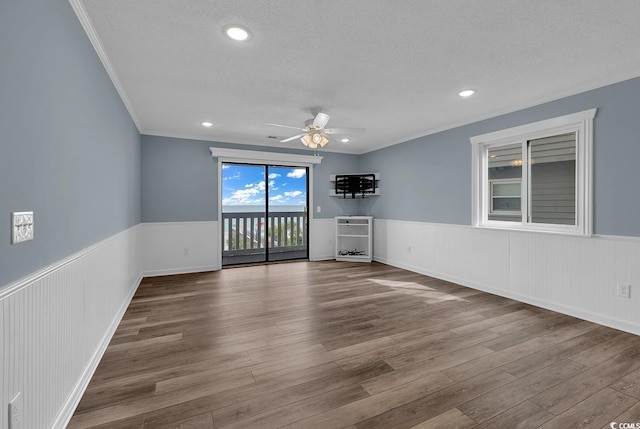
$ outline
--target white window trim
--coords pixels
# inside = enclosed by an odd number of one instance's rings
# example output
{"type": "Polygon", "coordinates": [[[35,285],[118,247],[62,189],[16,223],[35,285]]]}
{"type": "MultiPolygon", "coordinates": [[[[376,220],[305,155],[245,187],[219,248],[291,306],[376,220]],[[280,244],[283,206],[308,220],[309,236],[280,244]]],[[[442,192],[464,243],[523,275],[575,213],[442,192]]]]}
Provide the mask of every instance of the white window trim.
{"type": "Polygon", "coordinates": [[[316,155],[303,155],[275,152],[244,150],[210,147],[209,149],[213,157],[217,158],[225,162],[250,163],[268,163],[272,162],[278,165],[303,166],[310,166],[321,163],[323,157],[316,155]]]}
{"type": "MultiPolygon", "coordinates": [[[[592,210],[593,120],[598,112],[596,108],[580,112],[471,137],[470,142],[472,146],[472,226],[482,228],[491,228],[590,236],[592,232],[592,210]],[[576,225],[560,225],[491,221],[487,218],[490,210],[488,197],[490,193],[488,177],[488,167],[487,148],[530,140],[570,132],[576,132],[576,225]]],[[[521,202],[521,209],[524,213],[528,212],[527,199],[523,198],[521,202]]],[[[527,176],[523,174],[522,181],[523,190],[528,190],[527,176]]],[[[523,166],[528,164],[527,150],[523,150],[523,166]]]]}

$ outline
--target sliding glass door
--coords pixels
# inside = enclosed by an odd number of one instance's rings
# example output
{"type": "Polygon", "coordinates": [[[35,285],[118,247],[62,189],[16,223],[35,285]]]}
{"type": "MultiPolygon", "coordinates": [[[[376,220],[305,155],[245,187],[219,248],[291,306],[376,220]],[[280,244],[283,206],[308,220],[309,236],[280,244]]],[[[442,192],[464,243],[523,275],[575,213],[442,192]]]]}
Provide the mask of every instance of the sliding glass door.
{"type": "Polygon", "coordinates": [[[222,266],[308,258],[308,221],[307,217],[308,197],[308,172],[306,167],[295,167],[252,164],[222,163],[222,266]]]}

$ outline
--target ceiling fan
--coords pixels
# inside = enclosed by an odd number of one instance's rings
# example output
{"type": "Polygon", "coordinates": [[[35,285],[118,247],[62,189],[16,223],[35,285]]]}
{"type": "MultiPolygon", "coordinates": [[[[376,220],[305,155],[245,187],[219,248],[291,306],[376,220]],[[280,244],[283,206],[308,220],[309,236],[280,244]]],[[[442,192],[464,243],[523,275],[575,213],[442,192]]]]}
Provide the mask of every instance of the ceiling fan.
{"type": "Polygon", "coordinates": [[[325,128],[331,116],[324,113],[320,112],[313,118],[305,121],[305,127],[302,128],[293,126],[284,125],[269,123],[267,125],[294,129],[304,131],[303,133],[281,140],[282,143],[288,142],[300,138],[301,142],[306,146],[315,149],[319,146],[322,148],[329,143],[328,135],[341,134],[347,134],[362,133],[366,131],[364,128],[325,128]]]}

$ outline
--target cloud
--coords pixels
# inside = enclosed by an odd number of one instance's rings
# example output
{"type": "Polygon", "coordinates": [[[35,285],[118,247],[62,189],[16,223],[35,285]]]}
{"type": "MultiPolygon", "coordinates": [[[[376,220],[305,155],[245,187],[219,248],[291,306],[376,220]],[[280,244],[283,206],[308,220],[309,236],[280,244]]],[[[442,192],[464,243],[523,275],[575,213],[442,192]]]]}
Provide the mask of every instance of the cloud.
{"type": "Polygon", "coordinates": [[[235,190],[229,197],[223,198],[222,205],[252,205],[265,203],[264,202],[265,181],[251,184],[246,184],[244,189],[235,190]]]}
{"type": "Polygon", "coordinates": [[[223,170],[231,167],[231,166],[227,164],[223,164],[222,167],[223,170]]]}
{"type": "Polygon", "coordinates": [[[302,192],[298,190],[294,191],[288,192],[284,192],[284,195],[289,198],[293,198],[298,196],[302,194],[302,192]]]}
{"type": "Polygon", "coordinates": [[[280,177],[281,177],[281,175],[277,173],[272,173],[268,175],[268,179],[274,179],[280,177]]]}
{"type": "Polygon", "coordinates": [[[271,197],[268,199],[272,202],[279,202],[283,201],[284,197],[283,195],[278,195],[271,197]]]}
{"type": "Polygon", "coordinates": [[[287,177],[292,178],[301,178],[305,176],[306,174],[306,169],[295,169],[288,173],[287,172],[287,177]]]}
{"type": "Polygon", "coordinates": [[[230,176],[224,177],[223,181],[230,180],[239,179],[240,177],[240,172],[236,172],[234,175],[230,176]]]}
{"type": "Polygon", "coordinates": [[[260,194],[253,189],[236,190],[230,197],[226,198],[222,200],[223,205],[252,205],[264,203],[264,196],[260,194]]]}

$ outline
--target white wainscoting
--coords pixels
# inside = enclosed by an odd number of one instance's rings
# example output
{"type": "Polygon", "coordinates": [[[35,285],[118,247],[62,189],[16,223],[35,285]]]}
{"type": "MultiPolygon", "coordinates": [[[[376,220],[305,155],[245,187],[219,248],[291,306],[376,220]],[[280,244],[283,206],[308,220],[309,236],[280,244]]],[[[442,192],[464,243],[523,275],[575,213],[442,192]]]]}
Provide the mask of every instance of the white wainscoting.
{"type": "MultiPolygon", "coordinates": [[[[0,374],[0,427],[4,428],[8,419],[7,404],[18,392],[22,392],[24,428],[64,428],[70,418],[143,275],[159,275],[219,269],[218,222],[141,223],[0,290],[0,352],[2,367],[0,374]]],[[[374,219],[374,259],[389,264],[579,317],[640,335],[640,257],[640,238],[600,237],[588,238],[482,229],[460,226],[374,219]],[[616,297],[616,283],[632,284],[631,299],[616,297]]],[[[335,219],[313,219],[310,228],[310,260],[334,259],[335,219]]]]}
{"type": "Polygon", "coordinates": [[[381,262],[535,305],[640,335],[640,242],[639,238],[606,236],[596,236],[589,238],[550,234],[481,229],[464,226],[374,219],[374,259],[381,262]],[[616,297],[616,283],[632,284],[631,299],[616,297]]]}
{"type": "Polygon", "coordinates": [[[219,252],[220,247],[219,238],[219,221],[203,221],[201,222],[181,222],[147,223],[141,224],[141,251],[142,271],[144,277],[216,270],[220,269],[219,252]]]}
{"type": "MultiPolygon", "coordinates": [[[[0,380],[0,428],[4,428],[8,421],[8,402],[20,391],[22,396],[23,428],[64,428],[71,417],[128,305],[142,277],[149,276],[215,270],[219,269],[219,222],[206,222],[144,223],[122,232],[62,260],[0,290],[0,356],[2,364],[0,380]]],[[[312,236],[311,257],[316,260],[333,258],[334,219],[312,220],[312,236]]]]}
{"type": "MultiPolygon", "coordinates": [[[[207,221],[205,222],[184,222],[144,223],[140,225],[141,231],[141,254],[142,272],[145,277],[174,274],[217,270],[221,269],[220,252],[221,247],[219,225],[219,221],[207,221]]],[[[335,221],[331,219],[312,219],[310,227],[310,239],[309,254],[310,260],[334,259],[335,221]]]]}
{"type": "Polygon", "coordinates": [[[326,260],[335,258],[335,219],[331,218],[327,219],[311,219],[309,231],[309,259],[312,261],[326,260]]]}
{"type": "Polygon", "coordinates": [[[138,257],[139,227],[133,227],[64,259],[0,290],[0,352],[2,367],[0,374],[0,427],[4,428],[8,421],[8,402],[20,391],[22,396],[22,429],[49,428],[65,428],[140,281],[138,257]]]}

